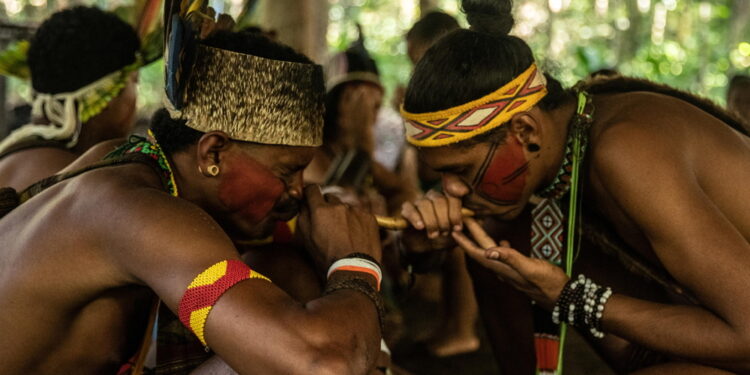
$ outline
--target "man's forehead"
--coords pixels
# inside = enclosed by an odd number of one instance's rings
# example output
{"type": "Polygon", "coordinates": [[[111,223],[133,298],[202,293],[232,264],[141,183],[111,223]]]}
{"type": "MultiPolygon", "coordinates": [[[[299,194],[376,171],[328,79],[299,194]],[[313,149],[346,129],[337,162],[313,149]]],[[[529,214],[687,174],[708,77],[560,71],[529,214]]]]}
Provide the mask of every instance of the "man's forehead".
{"type": "Polygon", "coordinates": [[[453,146],[430,148],[421,148],[419,152],[419,158],[433,168],[440,169],[447,169],[463,167],[474,162],[479,157],[485,155],[488,150],[485,144],[476,144],[468,147],[453,146]]]}
{"type": "Polygon", "coordinates": [[[269,145],[259,144],[249,144],[250,147],[246,148],[247,151],[250,155],[261,156],[268,159],[273,164],[307,164],[312,160],[316,147],[277,145],[269,145]]]}

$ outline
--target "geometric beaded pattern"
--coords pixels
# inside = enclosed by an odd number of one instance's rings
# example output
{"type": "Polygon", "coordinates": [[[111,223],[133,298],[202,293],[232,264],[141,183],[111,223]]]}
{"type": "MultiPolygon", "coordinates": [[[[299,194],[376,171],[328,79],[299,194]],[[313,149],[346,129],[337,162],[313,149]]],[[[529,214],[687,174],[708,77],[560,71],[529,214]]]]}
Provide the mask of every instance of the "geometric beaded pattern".
{"type": "Polygon", "coordinates": [[[513,80],[497,90],[481,98],[450,109],[426,113],[410,113],[402,109],[401,113],[403,117],[407,141],[416,147],[437,147],[451,144],[477,136],[502,125],[511,119],[513,115],[528,110],[538,103],[547,93],[545,77],[533,63],[530,67],[513,80]]]}
{"type": "Polygon", "coordinates": [[[572,133],[568,138],[564,157],[560,168],[552,183],[542,191],[536,194],[543,198],[550,198],[559,200],[570,190],[573,165],[573,143],[574,139],[572,133]]]}
{"type": "Polygon", "coordinates": [[[204,335],[204,325],[213,306],[224,293],[233,286],[241,281],[249,279],[261,279],[271,282],[268,278],[254,271],[240,260],[224,260],[209,267],[198,275],[190,284],[186,290],[179,304],[178,315],[181,322],[196,335],[203,345],[207,346],[204,335]]]}
{"type": "Polygon", "coordinates": [[[167,184],[167,191],[174,197],[178,197],[178,191],[171,166],[166,156],[155,140],[153,133],[149,129],[148,134],[154,139],[154,143],[147,139],[136,136],[131,136],[128,142],[106,156],[105,158],[111,158],[121,156],[127,154],[143,154],[153,159],[157,164],[167,184]]]}
{"type": "Polygon", "coordinates": [[[127,83],[130,78],[130,74],[144,65],[139,55],[135,62],[119,70],[100,79],[97,84],[93,85],[92,88],[77,99],[79,121],[83,123],[102,112],[107,106],[111,100],[118,96],[127,83]]]}
{"type": "Polygon", "coordinates": [[[542,199],[540,203],[532,210],[531,239],[531,251],[532,257],[546,260],[556,265],[560,265],[564,238],[564,228],[565,220],[556,200],[552,199],[542,199]]]}

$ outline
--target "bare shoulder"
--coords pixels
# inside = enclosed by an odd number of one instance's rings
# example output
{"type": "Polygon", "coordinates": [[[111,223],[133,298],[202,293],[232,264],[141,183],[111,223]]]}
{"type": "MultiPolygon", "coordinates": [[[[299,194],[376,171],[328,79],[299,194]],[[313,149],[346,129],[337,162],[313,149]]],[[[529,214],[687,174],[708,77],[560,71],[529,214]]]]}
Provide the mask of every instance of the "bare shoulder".
{"type": "Polygon", "coordinates": [[[8,156],[0,161],[0,181],[0,185],[5,186],[11,186],[17,190],[21,190],[42,179],[55,174],[60,170],[64,168],[76,159],[76,155],[67,150],[50,147],[44,147],[19,151],[8,156]]]}
{"type": "Polygon", "coordinates": [[[669,166],[686,162],[705,149],[721,143],[743,142],[742,136],[727,125],[696,106],[676,98],[662,94],[647,92],[635,92],[622,94],[606,95],[596,101],[595,121],[591,134],[590,151],[593,168],[625,166],[637,164],[641,169],[646,170],[645,166],[655,167],[659,165],[669,166]]]}
{"type": "Polygon", "coordinates": [[[126,141],[125,137],[101,142],[93,146],[82,155],[69,164],[63,169],[58,172],[63,173],[85,167],[98,161],[121,145],[126,141]]]}
{"type": "Polygon", "coordinates": [[[161,296],[173,302],[179,298],[175,291],[184,289],[190,279],[216,262],[229,259],[239,259],[239,254],[227,235],[208,213],[196,205],[184,199],[172,196],[159,188],[159,182],[145,166],[131,165],[122,167],[108,168],[100,174],[94,171],[80,182],[86,186],[78,191],[93,195],[86,205],[93,218],[88,219],[96,225],[96,232],[101,234],[103,249],[131,283],[149,286],[161,296]],[[136,173],[118,173],[118,168],[142,168],[136,173]],[[167,287],[178,284],[178,288],[167,287]],[[179,280],[174,284],[169,280],[179,280]]]}

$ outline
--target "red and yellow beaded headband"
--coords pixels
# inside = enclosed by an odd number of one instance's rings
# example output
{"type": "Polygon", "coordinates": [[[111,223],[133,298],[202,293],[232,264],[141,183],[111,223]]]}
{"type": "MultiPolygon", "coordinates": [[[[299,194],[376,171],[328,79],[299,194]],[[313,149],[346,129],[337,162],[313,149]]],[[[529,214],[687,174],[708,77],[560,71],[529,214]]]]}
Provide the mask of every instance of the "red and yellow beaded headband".
{"type": "Polygon", "coordinates": [[[440,147],[466,140],[487,132],[502,125],[511,119],[513,115],[529,110],[547,95],[546,80],[542,72],[538,70],[536,64],[532,63],[530,67],[513,80],[499,89],[481,98],[460,106],[436,112],[414,114],[401,109],[401,114],[405,121],[406,138],[409,143],[418,147],[440,147]]]}

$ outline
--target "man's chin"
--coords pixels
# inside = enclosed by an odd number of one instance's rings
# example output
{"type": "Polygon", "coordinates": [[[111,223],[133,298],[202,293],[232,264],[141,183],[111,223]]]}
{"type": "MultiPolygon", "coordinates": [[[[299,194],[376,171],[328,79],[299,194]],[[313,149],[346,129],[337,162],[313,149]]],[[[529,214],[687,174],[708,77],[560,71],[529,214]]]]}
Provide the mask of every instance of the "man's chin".
{"type": "Polygon", "coordinates": [[[508,208],[504,207],[503,209],[497,210],[488,215],[493,217],[500,220],[507,221],[512,220],[516,218],[521,214],[523,206],[515,206],[508,208]]]}
{"type": "Polygon", "coordinates": [[[473,211],[476,217],[493,217],[500,220],[512,220],[519,216],[524,206],[519,204],[504,206],[489,204],[474,202],[469,202],[463,205],[464,207],[473,211]]]}

